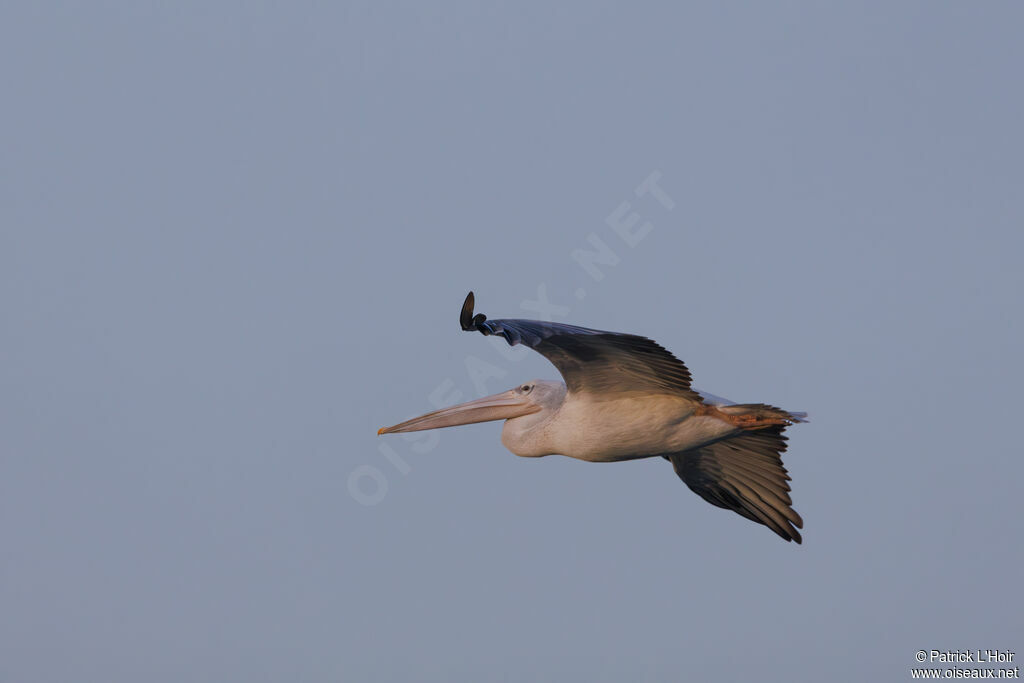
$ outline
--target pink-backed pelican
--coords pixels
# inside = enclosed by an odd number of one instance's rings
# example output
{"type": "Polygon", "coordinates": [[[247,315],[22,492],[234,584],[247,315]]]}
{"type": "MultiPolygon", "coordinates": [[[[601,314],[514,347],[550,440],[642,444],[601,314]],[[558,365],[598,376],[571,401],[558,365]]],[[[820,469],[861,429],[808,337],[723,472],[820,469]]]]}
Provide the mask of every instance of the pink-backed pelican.
{"type": "Polygon", "coordinates": [[[378,434],[415,431],[503,419],[502,443],[517,456],[534,457],[557,454],[592,462],[611,462],[661,456],[671,462],[675,471],[688,487],[710,503],[764,525],[786,540],[801,543],[802,518],[791,506],[789,477],[780,456],[787,448],[786,426],[805,421],[806,414],[786,411],[766,404],[735,404],[692,389],[688,367],[657,343],[641,336],[595,330],[558,323],[515,319],[488,320],[484,314],[474,314],[474,293],[468,293],[460,315],[461,329],[504,337],[510,345],[524,344],[545,356],[557,368],[565,381],[532,380],[505,392],[439,410],[378,430],[378,434]]]}

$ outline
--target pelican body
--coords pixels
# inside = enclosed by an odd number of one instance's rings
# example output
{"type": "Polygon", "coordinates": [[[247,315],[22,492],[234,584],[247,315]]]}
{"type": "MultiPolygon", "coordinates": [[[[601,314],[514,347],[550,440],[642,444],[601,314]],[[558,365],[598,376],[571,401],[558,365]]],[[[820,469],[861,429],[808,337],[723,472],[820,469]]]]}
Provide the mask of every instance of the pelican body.
{"type": "Polygon", "coordinates": [[[558,454],[590,462],[611,462],[660,456],[671,461],[678,476],[705,500],[767,526],[785,540],[801,542],[802,519],[791,506],[789,477],[779,455],[787,449],[784,428],[807,417],[804,413],[789,412],[764,404],[735,404],[691,389],[689,371],[683,363],[650,338],[533,320],[488,320],[483,314],[474,314],[474,294],[469,292],[460,315],[461,329],[504,337],[511,345],[525,344],[544,355],[561,373],[565,381],[533,380],[508,391],[435,411],[380,430],[378,434],[424,430],[503,419],[502,444],[517,456],[536,457],[558,454]]]}

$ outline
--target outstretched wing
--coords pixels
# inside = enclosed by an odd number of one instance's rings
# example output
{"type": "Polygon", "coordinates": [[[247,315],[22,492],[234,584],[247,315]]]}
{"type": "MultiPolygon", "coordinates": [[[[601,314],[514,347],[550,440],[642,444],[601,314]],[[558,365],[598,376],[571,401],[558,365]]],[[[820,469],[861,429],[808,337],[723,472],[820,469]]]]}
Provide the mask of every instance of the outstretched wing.
{"type": "Polygon", "coordinates": [[[690,388],[691,376],[685,365],[669,352],[655,342],[642,336],[601,331],[557,323],[516,319],[487,320],[484,314],[474,314],[474,293],[467,294],[460,316],[460,323],[463,330],[503,336],[510,345],[524,344],[545,356],[560,372],[570,392],[633,391],[680,395],[698,403],[702,402],[701,396],[690,388]]]}
{"type": "Polygon", "coordinates": [[[800,516],[791,506],[789,478],[780,456],[786,449],[785,425],[774,425],[769,427],[745,432],[701,447],[663,456],[671,461],[677,474],[689,488],[713,505],[732,510],[745,517],[768,527],[785,540],[801,543],[802,539],[798,529],[804,526],[800,516]]]}

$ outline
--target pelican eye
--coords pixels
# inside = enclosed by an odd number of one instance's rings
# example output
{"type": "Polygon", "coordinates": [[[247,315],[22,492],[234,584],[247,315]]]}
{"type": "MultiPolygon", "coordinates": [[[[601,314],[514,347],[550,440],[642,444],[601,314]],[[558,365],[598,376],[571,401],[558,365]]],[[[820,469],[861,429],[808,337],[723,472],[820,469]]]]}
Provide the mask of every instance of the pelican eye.
{"type": "Polygon", "coordinates": [[[525,384],[520,387],[520,391],[524,393],[528,393],[532,390],[533,386],[529,384],[525,384]]]}

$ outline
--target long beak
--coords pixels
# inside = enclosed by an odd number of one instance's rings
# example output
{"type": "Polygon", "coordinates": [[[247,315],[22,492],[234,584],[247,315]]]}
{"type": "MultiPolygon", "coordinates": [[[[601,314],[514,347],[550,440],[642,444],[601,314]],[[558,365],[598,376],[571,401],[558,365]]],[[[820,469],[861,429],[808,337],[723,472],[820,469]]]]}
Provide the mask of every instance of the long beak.
{"type": "Polygon", "coordinates": [[[378,434],[416,431],[518,417],[539,411],[541,406],[518,394],[513,390],[504,392],[428,413],[395,425],[378,430],[378,434]]]}

